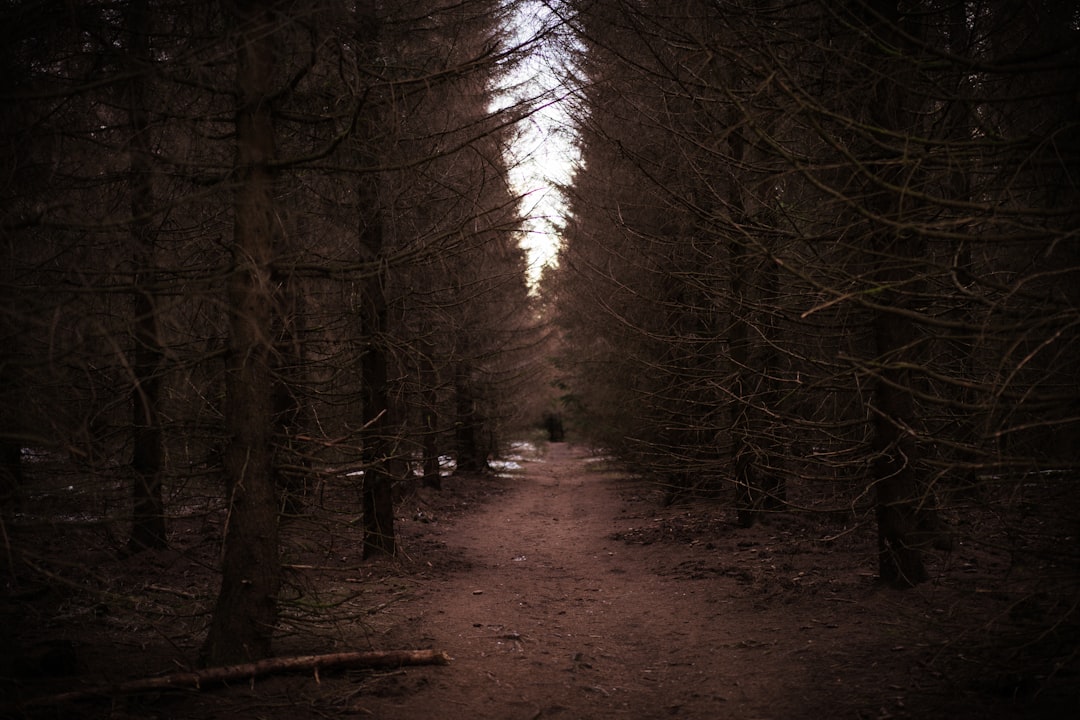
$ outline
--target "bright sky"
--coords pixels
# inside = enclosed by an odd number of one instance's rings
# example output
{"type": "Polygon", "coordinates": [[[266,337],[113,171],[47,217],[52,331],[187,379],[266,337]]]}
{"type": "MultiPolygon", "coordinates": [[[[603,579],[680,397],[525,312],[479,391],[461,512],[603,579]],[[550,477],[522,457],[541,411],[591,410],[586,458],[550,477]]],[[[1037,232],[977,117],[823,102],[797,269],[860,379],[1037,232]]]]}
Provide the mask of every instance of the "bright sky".
{"type": "MultiPolygon", "coordinates": [[[[526,232],[521,244],[530,255],[530,280],[535,284],[545,265],[555,261],[560,241],[554,226],[560,221],[564,208],[561,195],[555,186],[569,182],[577,156],[564,103],[558,101],[564,94],[558,66],[560,59],[554,47],[545,46],[539,48],[508,81],[514,98],[539,97],[542,107],[519,128],[518,138],[512,150],[511,183],[524,196],[523,209],[526,216],[526,232]]],[[[550,17],[544,3],[525,3],[516,28],[518,42],[522,42],[535,33],[550,17]]]]}

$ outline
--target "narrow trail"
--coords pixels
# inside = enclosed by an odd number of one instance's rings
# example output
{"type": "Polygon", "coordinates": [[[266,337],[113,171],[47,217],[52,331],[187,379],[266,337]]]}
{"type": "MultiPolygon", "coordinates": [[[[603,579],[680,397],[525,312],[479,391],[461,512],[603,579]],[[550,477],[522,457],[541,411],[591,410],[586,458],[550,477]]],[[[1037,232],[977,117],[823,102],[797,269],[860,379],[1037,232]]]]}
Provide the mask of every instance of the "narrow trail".
{"type": "Polygon", "coordinates": [[[758,622],[735,608],[729,594],[730,578],[714,577],[707,583],[689,583],[656,571],[680,551],[667,547],[628,546],[611,536],[640,521],[649,503],[629,504],[620,498],[614,476],[588,470],[586,451],[572,445],[552,444],[543,460],[531,463],[507,493],[440,531],[442,541],[470,567],[426,585],[398,611],[401,622],[389,632],[394,636],[447,651],[454,659],[450,666],[434,669],[411,669],[387,678],[358,702],[358,709],[375,717],[397,720],[441,718],[636,718],[793,717],[784,707],[799,707],[790,693],[807,682],[799,665],[785,660],[782,677],[774,676],[766,653],[757,653],[749,667],[748,648],[777,648],[786,633],[782,628],[757,628],[750,638],[744,625],[758,622]]]}
{"type": "MultiPolygon", "coordinates": [[[[944,646],[939,624],[967,612],[960,596],[944,581],[901,592],[882,587],[866,569],[875,552],[867,536],[835,535],[834,526],[800,513],[781,513],[749,528],[738,528],[726,503],[701,499],[659,507],[654,486],[619,472],[576,445],[554,444],[506,477],[450,477],[442,493],[420,488],[400,501],[401,558],[359,563],[359,532],[327,551],[323,521],[292,527],[296,578],[327,600],[341,599],[341,617],[332,625],[286,625],[278,646],[283,655],[370,649],[439,649],[454,658],[448,665],[283,675],[197,691],[108,697],[71,706],[70,717],[302,720],[309,718],[374,718],[378,720],[651,720],[672,717],[688,720],[901,720],[1018,720],[1036,715],[981,685],[962,693],[953,677],[932,665],[944,646]]],[[[86,634],[85,648],[103,658],[101,675],[50,678],[42,695],[74,689],[73,682],[101,686],[137,676],[141,669],[175,664],[175,649],[152,645],[161,629],[147,624],[143,648],[116,642],[116,632],[86,634]]],[[[152,604],[163,618],[173,612],[186,630],[202,617],[191,595],[179,605],[152,604]]],[[[148,590],[161,575],[164,564],[184,557],[177,552],[172,560],[142,561],[148,590]]],[[[973,638],[959,638],[955,653],[973,638]]],[[[173,574],[179,584],[187,570],[173,574]]]]}

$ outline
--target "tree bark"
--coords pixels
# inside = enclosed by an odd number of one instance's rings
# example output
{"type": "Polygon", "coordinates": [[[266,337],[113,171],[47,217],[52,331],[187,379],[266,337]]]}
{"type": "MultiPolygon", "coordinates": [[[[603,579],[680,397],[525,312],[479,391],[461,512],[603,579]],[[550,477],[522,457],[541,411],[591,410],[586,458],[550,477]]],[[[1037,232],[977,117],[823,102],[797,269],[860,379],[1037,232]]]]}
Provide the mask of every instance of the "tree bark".
{"type": "Polygon", "coordinates": [[[228,282],[230,345],[226,368],[225,425],[229,438],[224,457],[228,503],[222,569],[222,584],[201,658],[209,666],[260,659],[271,655],[271,639],[277,620],[277,600],[281,572],[278,553],[278,509],[273,477],[274,408],[272,398],[274,378],[271,366],[272,298],[270,266],[279,224],[274,211],[274,183],[275,133],[270,104],[275,57],[275,16],[254,0],[237,0],[231,9],[239,21],[237,91],[241,102],[236,119],[237,143],[235,217],[232,268],[228,282]]]}
{"type": "Polygon", "coordinates": [[[274,484],[279,494],[279,506],[285,516],[293,516],[303,513],[312,484],[313,471],[301,439],[310,418],[309,406],[302,398],[307,360],[305,351],[307,310],[304,296],[298,287],[299,281],[290,270],[273,272],[273,285],[275,289],[275,378],[273,390],[273,402],[275,421],[275,439],[274,484]]]}
{"type": "Polygon", "coordinates": [[[469,364],[463,360],[456,365],[454,376],[454,388],[456,399],[456,416],[455,428],[456,450],[456,473],[473,473],[484,472],[490,469],[487,460],[487,454],[481,437],[482,431],[482,419],[476,407],[477,402],[470,376],[469,364]]]}
{"type": "Polygon", "coordinates": [[[156,230],[153,226],[154,199],[151,173],[146,100],[146,64],[151,62],[148,34],[148,4],[146,0],[138,0],[129,7],[127,22],[129,37],[128,57],[133,71],[128,86],[128,109],[131,134],[130,151],[130,204],[132,219],[130,234],[132,244],[134,345],[132,363],[133,383],[132,396],[133,452],[131,460],[133,504],[132,528],[127,547],[131,553],[146,549],[160,549],[167,546],[162,487],[163,435],[158,410],[161,399],[161,376],[164,354],[162,350],[154,285],[155,281],[156,230]]]}
{"type": "Polygon", "coordinates": [[[919,452],[910,423],[914,422],[914,404],[909,383],[911,379],[906,371],[893,369],[888,366],[898,362],[897,353],[903,353],[914,342],[907,318],[881,310],[874,318],[874,328],[879,357],[883,362],[874,392],[874,476],[879,545],[879,573],[882,580],[894,586],[911,587],[928,579],[922,555],[922,543],[919,539],[921,493],[915,465],[919,452]]]}
{"type": "MultiPolygon", "coordinates": [[[[910,368],[918,361],[919,331],[910,313],[918,310],[910,304],[921,286],[918,265],[925,256],[925,243],[917,234],[893,228],[888,220],[899,224],[907,210],[893,192],[880,188],[874,178],[867,179],[868,208],[878,216],[874,221],[870,241],[876,297],[872,323],[876,348],[873,420],[873,474],[879,541],[879,575],[884,582],[899,587],[910,587],[929,579],[922,554],[926,543],[919,528],[936,512],[926,500],[917,470],[921,451],[916,436],[918,424],[910,368]]],[[[869,117],[874,131],[882,134],[881,146],[888,148],[890,133],[910,131],[911,116],[905,84],[907,68],[890,67],[888,51],[905,41],[900,25],[902,21],[896,3],[874,0],[865,9],[872,62],[880,73],[870,104],[869,117]]],[[[883,157],[879,163],[868,166],[889,184],[904,184],[896,157],[883,157]]],[[[881,155],[881,149],[867,151],[872,155],[881,155]]]]}
{"type": "MultiPolygon", "coordinates": [[[[748,246],[746,238],[737,235],[728,242],[728,267],[732,308],[729,342],[733,379],[731,385],[735,405],[732,426],[733,473],[736,490],[736,517],[740,527],[748,528],[755,524],[766,510],[774,511],[782,508],[785,491],[783,480],[769,473],[773,465],[767,445],[766,409],[776,394],[769,392],[773,368],[772,350],[761,345],[750,331],[758,313],[755,306],[776,303],[776,271],[770,267],[759,273],[761,259],[758,249],[748,246]],[[761,294],[760,302],[754,303],[754,293],[761,294]]],[[[732,172],[728,193],[733,225],[741,227],[748,225],[741,178],[732,172]]],[[[730,133],[729,144],[731,156],[736,163],[742,163],[747,153],[746,144],[739,129],[730,133]]],[[[761,322],[756,324],[757,333],[767,334],[761,322]]]]}
{"type": "Polygon", "coordinates": [[[442,488],[439,458],[438,427],[439,420],[438,409],[438,374],[434,357],[435,349],[426,328],[422,344],[423,351],[420,358],[421,410],[422,424],[421,431],[423,435],[421,444],[422,448],[423,468],[422,485],[438,490],[442,488]]]}
{"type": "MultiPolygon", "coordinates": [[[[396,551],[390,459],[394,452],[390,432],[387,349],[388,311],[385,290],[387,275],[383,254],[384,242],[377,171],[378,155],[373,146],[380,115],[378,103],[369,100],[360,123],[365,135],[361,140],[368,145],[360,156],[366,167],[361,169],[358,195],[360,210],[359,244],[362,258],[371,268],[362,281],[360,316],[363,347],[360,361],[362,416],[361,446],[364,471],[362,494],[363,528],[363,557],[392,556],[396,551]]],[[[379,29],[376,4],[363,3],[358,12],[360,24],[358,35],[366,44],[369,52],[378,53],[379,29]]]]}
{"type": "MultiPolygon", "coordinates": [[[[363,526],[363,557],[391,556],[396,552],[391,474],[389,468],[392,445],[389,435],[390,428],[386,348],[383,344],[387,318],[387,309],[383,289],[384,275],[381,269],[365,280],[362,292],[361,321],[366,345],[361,358],[361,385],[363,430],[361,440],[364,471],[362,494],[363,526]]],[[[380,221],[376,215],[361,232],[361,240],[370,257],[380,258],[382,243],[380,221]]]]}
{"type": "Polygon", "coordinates": [[[17,441],[4,438],[0,438],[0,513],[5,514],[17,508],[19,504],[20,489],[23,481],[22,474],[22,453],[21,444],[17,441]]]}

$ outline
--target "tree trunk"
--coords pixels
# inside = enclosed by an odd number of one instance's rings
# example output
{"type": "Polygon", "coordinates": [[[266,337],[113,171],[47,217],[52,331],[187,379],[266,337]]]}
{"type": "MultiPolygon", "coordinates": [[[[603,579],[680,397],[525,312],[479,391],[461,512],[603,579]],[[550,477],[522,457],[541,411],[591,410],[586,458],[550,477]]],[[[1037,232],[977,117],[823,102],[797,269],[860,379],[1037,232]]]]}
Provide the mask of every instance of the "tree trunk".
{"type": "MultiPolygon", "coordinates": [[[[383,274],[380,270],[375,276],[366,278],[361,312],[366,342],[361,361],[363,431],[361,440],[364,471],[362,495],[364,536],[363,558],[396,553],[395,540],[392,485],[389,463],[392,447],[389,436],[390,425],[388,417],[389,411],[386,349],[382,346],[387,316],[385,299],[382,289],[383,274]]],[[[360,234],[373,257],[379,257],[381,248],[381,229],[370,227],[360,234]]],[[[377,226],[378,218],[372,222],[377,226]]]]}
{"type": "Polygon", "coordinates": [[[487,456],[482,439],[482,420],[476,406],[476,399],[471,381],[468,363],[460,360],[455,368],[454,383],[457,416],[455,424],[456,452],[456,473],[475,473],[484,472],[490,469],[487,460],[487,456]]]}
{"type": "Polygon", "coordinates": [[[759,305],[767,310],[759,315],[759,331],[763,339],[756,354],[755,366],[759,368],[757,394],[761,399],[759,404],[762,409],[757,412],[759,443],[762,449],[760,464],[768,474],[762,484],[764,510],[774,512],[783,511],[787,505],[787,492],[785,476],[780,467],[782,448],[776,439],[774,412],[778,411],[782,396],[778,389],[778,359],[777,355],[778,333],[775,327],[775,320],[768,309],[780,306],[778,269],[773,257],[766,253],[760,258],[762,295],[759,305]]]}
{"type": "Polygon", "coordinates": [[[129,122],[131,131],[130,154],[130,202],[132,221],[130,233],[134,266],[133,299],[134,345],[132,363],[133,382],[132,397],[133,451],[131,464],[133,504],[132,528],[127,547],[130,552],[163,548],[167,546],[162,487],[163,435],[158,411],[161,393],[161,375],[164,358],[158,324],[157,302],[154,294],[156,230],[153,226],[154,199],[152,184],[146,103],[146,70],[143,66],[151,61],[148,39],[148,9],[146,0],[139,0],[130,6],[127,20],[132,77],[128,84],[129,122]]]}
{"type": "Polygon", "coordinates": [[[372,210],[360,232],[361,243],[367,256],[377,268],[364,280],[361,295],[361,326],[365,345],[361,358],[361,384],[362,422],[361,442],[364,471],[362,493],[363,529],[363,557],[392,556],[396,551],[390,459],[393,449],[390,434],[387,353],[384,343],[388,314],[384,292],[385,272],[382,266],[382,226],[377,208],[378,196],[372,179],[363,179],[362,184],[371,186],[363,189],[360,196],[370,201],[363,206],[372,210]]]}
{"type": "Polygon", "coordinates": [[[437,490],[441,489],[441,469],[439,461],[438,425],[438,375],[433,355],[435,351],[434,345],[429,339],[425,330],[422,355],[420,359],[421,409],[422,426],[421,431],[423,435],[421,444],[423,461],[423,469],[422,484],[437,490]]]}
{"type": "MultiPolygon", "coordinates": [[[[918,236],[898,229],[908,209],[893,191],[879,187],[873,178],[866,180],[867,208],[877,216],[871,231],[870,244],[874,291],[873,330],[876,348],[873,420],[873,478],[879,539],[879,571],[882,581],[900,587],[911,587],[928,579],[922,552],[926,544],[919,529],[936,511],[926,501],[918,474],[921,449],[916,437],[918,425],[910,368],[919,360],[919,330],[911,314],[919,309],[911,306],[921,287],[920,264],[926,253],[925,242],[918,236]]],[[[869,52],[880,74],[868,107],[872,131],[881,134],[880,146],[867,148],[868,155],[881,157],[880,163],[867,164],[888,185],[901,186],[909,181],[895,148],[883,158],[882,147],[889,148],[891,133],[909,131],[912,122],[905,81],[910,66],[891,67],[889,51],[906,42],[900,27],[901,19],[896,4],[883,0],[874,0],[864,9],[871,40],[869,52]]]]}
{"type": "Polygon", "coordinates": [[[238,0],[231,9],[239,21],[237,95],[242,100],[236,118],[237,152],[233,266],[228,282],[230,345],[226,368],[225,420],[228,443],[224,458],[228,503],[222,569],[222,583],[201,658],[209,666],[257,660],[270,655],[272,635],[277,621],[277,599],[280,583],[277,496],[273,481],[273,374],[270,366],[273,298],[270,289],[270,264],[278,230],[274,209],[274,175],[271,165],[275,156],[275,134],[270,104],[275,57],[275,15],[253,0],[238,0]]]}
{"type": "MultiPolygon", "coordinates": [[[[368,146],[360,156],[368,168],[362,168],[358,193],[360,212],[359,240],[362,257],[370,268],[362,282],[360,316],[363,346],[360,361],[362,416],[361,444],[364,473],[362,492],[363,527],[363,558],[394,554],[396,550],[390,460],[394,450],[390,434],[387,349],[388,311],[385,290],[387,275],[383,254],[383,232],[377,167],[379,162],[373,139],[380,126],[380,109],[378,103],[369,101],[360,124],[368,146]]],[[[379,28],[376,6],[373,2],[363,4],[358,11],[360,26],[358,36],[364,41],[369,52],[378,54],[379,28]]]]}
{"type": "MultiPolygon", "coordinates": [[[[361,357],[361,385],[363,430],[361,440],[364,471],[362,494],[364,538],[363,543],[363,558],[395,554],[395,539],[392,488],[392,477],[389,469],[390,457],[393,451],[390,432],[386,349],[383,344],[387,321],[387,308],[383,290],[384,274],[381,269],[365,280],[362,295],[361,318],[366,346],[361,357]]],[[[361,233],[362,243],[372,258],[381,258],[381,222],[376,213],[361,233]]]]}
{"type": "Polygon", "coordinates": [[[740,527],[749,528],[759,520],[764,500],[761,480],[759,476],[757,452],[753,432],[753,404],[755,400],[749,393],[752,383],[748,382],[751,371],[749,365],[751,355],[749,325],[746,315],[750,309],[741,301],[747,289],[748,271],[747,250],[740,240],[730,242],[729,258],[731,278],[732,314],[730,341],[730,356],[733,367],[731,389],[734,400],[734,409],[732,427],[733,472],[736,491],[736,517],[740,527]]]}
{"type": "MultiPolygon", "coordinates": [[[[735,501],[737,521],[740,527],[749,528],[759,520],[765,500],[765,493],[759,468],[758,445],[759,438],[755,436],[755,404],[761,401],[755,395],[752,341],[750,330],[750,318],[752,304],[749,300],[754,278],[752,256],[744,237],[734,237],[728,241],[728,270],[730,274],[731,322],[729,341],[732,375],[731,389],[734,402],[732,429],[733,474],[736,491],[735,501]]],[[[733,223],[738,226],[746,225],[745,206],[740,179],[733,174],[729,178],[728,192],[733,223]]],[[[739,130],[730,133],[729,144],[732,158],[737,162],[741,162],[745,153],[745,143],[739,130]]]]}
{"type": "Polygon", "coordinates": [[[294,516],[304,512],[306,501],[311,489],[313,473],[310,460],[300,438],[310,417],[309,406],[301,398],[307,359],[305,355],[306,311],[304,296],[298,289],[296,279],[291,271],[274,272],[273,283],[275,290],[275,378],[273,392],[275,424],[275,437],[274,484],[279,494],[279,506],[285,516],[294,516]]]}
{"type": "Polygon", "coordinates": [[[928,579],[922,556],[922,543],[919,538],[921,494],[915,466],[919,451],[911,429],[914,418],[914,405],[907,371],[891,369],[910,348],[914,340],[910,321],[905,317],[882,310],[875,314],[874,328],[879,360],[882,364],[874,392],[874,475],[879,543],[879,572],[883,581],[898,587],[911,587],[928,579]]]}
{"type": "Polygon", "coordinates": [[[19,504],[20,490],[23,481],[21,444],[17,441],[5,438],[0,438],[0,513],[5,514],[18,508],[19,504]]]}

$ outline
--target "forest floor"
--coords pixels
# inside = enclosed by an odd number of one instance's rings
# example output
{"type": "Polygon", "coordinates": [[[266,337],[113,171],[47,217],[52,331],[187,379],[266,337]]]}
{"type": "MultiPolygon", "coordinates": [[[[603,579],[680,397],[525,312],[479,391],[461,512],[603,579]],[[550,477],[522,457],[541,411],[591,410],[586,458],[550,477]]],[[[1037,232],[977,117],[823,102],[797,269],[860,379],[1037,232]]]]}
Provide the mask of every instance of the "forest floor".
{"type": "MultiPolygon", "coordinates": [[[[300,528],[293,531],[293,571],[309,571],[304,582],[321,586],[322,597],[363,609],[332,627],[305,628],[300,615],[291,625],[287,607],[279,654],[357,649],[438,648],[452,657],[447,665],[273,676],[227,688],[162,692],[18,712],[17,716],[141,718],[379,718],[385,720],[653,718],[1010,718],[1055,716],[1053,708],[1040,709],[951,673],[964,648],[948,643],[947,620],[965,612],[948,586],[932,582],[908,592],[883,588],[872,574],[874,549],[864,530],[824,539],[821,528],[800,517],[781,515],[750,529],[738,529],[724,506],[702,502],[662,507],[655,488],[620,471],[579,445],[553,444],[508,472],[482,477],[446,478],[443,490],[416,489],[401,502],[399,516],[400,559],[353,565],[346,557],[356,547],[336,546],[330,554],[349,570],[328,568],[326,547],[305,549],[300,528]]],[[[92,663],[98,668],[126,666],[128,677],[167,670],[169,651],[149,638],[141,649],[104,640],[92,663]]],[[[184,599],[179,572],[165,591],[184,599]]]]}

